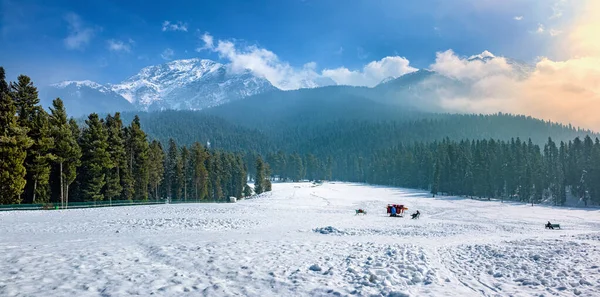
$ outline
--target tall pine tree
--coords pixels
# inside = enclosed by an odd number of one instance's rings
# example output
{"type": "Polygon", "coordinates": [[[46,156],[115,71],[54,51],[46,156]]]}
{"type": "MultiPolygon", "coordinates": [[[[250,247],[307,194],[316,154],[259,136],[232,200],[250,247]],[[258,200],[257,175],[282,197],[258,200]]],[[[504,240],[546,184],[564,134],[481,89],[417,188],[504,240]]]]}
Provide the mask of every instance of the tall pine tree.
{"type": "Polygon", "coordinates": [[[78,178],[79,190],[82,200],[87,201],[98,201],[104,199],[103,190],[106,183],[106,170],[115,166],[110,158],[110,154],[108,150],[108,132],[103,122],[96,113],[91,113],[86,122],[87,127],[83,129],[80,139],[80,146],[82,150],[81,166],[79,168],[78,178]]]}
{"type": "Polygon", "coordinates": [[[108,146],[107,150],[109,154],[112,165],[110,168],[106,168],[106,184],[104,188],[104,196],[111,202],[122,195],[123,191],[122,179],[121,175],[127,172],[126,168],[127,164],[127,157],[125,145],[125,140],[123,137],[123,124],[119,113],[116,113],[115,116],[107,115],[105,122],[105,124],[108,134],[108,146]]]}
{"type": "Polygon", "coordinates": [[[17,109],[9,92],[8,85],[5,80],[4,68],[0,67],[0,204],[12,204],[21,202],[20,196],[22,193],[26,183],[25,175],[26,171],[24,164],[28,148],[34,143],[27,135],[27,129],[18,125],[16,114],[17,109]]]}
{"type": "Polygon", "coordinates": [[[256,171],[255,182],[254,191],[257,195],[262,193],[265,192],[265,166],[264,162],[260,156],[259,156],[256,161],[256,171]]]}
{"type": "Polygon", "coordinates": [[[61,204],[61,209],[67,206],[67,193],[69,185],[74,181],[75,177],[69,174],[76,173],[76,168],[79,164],[79,160],[81,157],[81,150],[77,141],[78,134],[73,136],[73,131],[68,121],[66,112],[62,99],[58,98],[53,101],[53,107],[50,108],[51,112],[50,118],[51,134],[54,140],[54,145],[51,151],[56,157],[54,168],[54,184],[57,185],[59,199],[61,204]]]}
{"type": "Polygon", "coordinates": [[[150,191],[154,197],[154,199],[158,201],[159,197],[159,186],[163,180],[164,174],[164,151],[159,141],[153,140],[150,145],[149,152],[149,181],[150,191]]]}
{"type": "Polygon", "coordinates": [[[149,174],[148,165],[148,158],[149,144],[145,133],[141,128],[139,116],[136,116],[127,130],[127,141],[126,141],[128,148],[131,174],[134,180],[134,200],[148,200],[148,195],[149,174]]]}
{"type": "Polygon", "coordinates": [[[208,172],[206,167],[206,163],[208,158],[208,153],[205,149],[200,143],[197,142],[192,145],[191,151],[191,156],[193,171],[193,175],[194,197],[197,199],[206,199],[208,194],[208,172]]]}
{"type": "Polygon", "coordinates": [[[10,85],[11,91],[11,95],[15,102],[17,109],[19,125],[27,128],[29,137],[35,142],[28,148],[25,163],[27,173],[26,176],[27,181],[25,191],[25,201],[29,203],[36,203],[36,198],[43,202],[49,201],[49,189],[50,163],[54,158],[50,151],[53,145],[53,140],[50,134],[50,128],[48,120],[48,115],[39,104],[38,92],[30,78],[24,75],[20,75],[16,83],[10,85]]]}

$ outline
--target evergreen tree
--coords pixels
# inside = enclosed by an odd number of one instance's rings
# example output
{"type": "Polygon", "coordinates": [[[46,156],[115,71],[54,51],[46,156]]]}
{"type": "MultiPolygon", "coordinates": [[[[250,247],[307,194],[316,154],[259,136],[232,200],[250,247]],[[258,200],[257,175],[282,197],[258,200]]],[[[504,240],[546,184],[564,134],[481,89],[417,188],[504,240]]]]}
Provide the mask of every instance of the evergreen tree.
{"type": "Polygon", "coordinates": [[[268,192],[272,190],[272,186],[271,179],[269,178],[271,175],[271,170],[269,164],[264,164],[264,172],[266,179],[265,177],[264,184],[264,192],[268,192]]]}
{"type": "MultiPolygon", "coordinates": [[[[116,113],[114,117],[115,126],[120,126],[121,128],[118,135],[115,135],[114,139],[122,138],[123,142],[124,152],[122,156],[117,150],[117,155],[122,157],[117,161],[119,168],[120,183],[122,190],[120,198],[123,200],[127,200],[131,201],[134,199],[135,189],[135,184],[133,166],[132,168],[134,153],[134,147],[131,142],[131,129],[124,126],[120,113],[116,113]]],[[[118,133],[115,129],[113,132],[118,133]]]]}
{"type": "Polygon", "coordinates": [[[164,174],[164,152],[160,143],[154,139],[150,145],[149,152],[149,177],[150,191],[154,197],[154,199],[158,201],[159,197],[159,186],[163,180],[164,174]]]}
{"type": "Polygon", "coordinates": [[[307,154],[305,163],[306,165],[306,176],[309,181],[313,181],[315,180],[318,173],[318,162],[314,155],[312,154],[307,154]]]}
{"type": "Polygon", "coordinates": [[[191,149],[191,154],[193,170],[194,198],[199,199],[206,199],[208,195],[208,173],[206,167],[206,162],[208,158],[208,153],[205,149],[200,143],[195,142],[191,149]]]}
{"type": "Polygon", "coordinates": [[[79,134],[74,135],[72,127],[67,118],[67,114],[62,99],[58,98],[53,101],[53,105],[50,117],[51,135],[54,140],[54,145],[50,152],[56,157],[55,162],[54,178],[53,179],[58,190],[58,197],[61,204],[61,208],[65,208],[67,205],[68,190],[69,186],[76,178],[76,169],[79,165],[81,156],[81,150],[78,143],[78,138],[79,134]]]}
{"type": "Polygon", "coordinates": [[[190,181],[192,178],[190,162],[190,153],[187,147],[183,146],[181,149],[181,153],[180,157],[182,176],[182,193],[184,201],[187,201],[188,195],[188,189],[191,184],[192,184],[190,181]]]}
{"type": "Polygon", "coordinates": [[[235,180],[235,188],[236,186],[235,195],[238,199],[239,198],[243,197],[245,188],[246,185],[247,187],[247,169],[243,161],[243,159],[241,155],[237,154],[235,157],[235,165],[236,165],[234,174],[235,180]]]}
{"type": "Polygon", "coordinates": [[[0,204],[12,204],[21,202],[20,196],[22,193],[26,183],[25,175],[26,171],[24,164],[28,148],[34,143],[27,135],[27,129],[18,125],[16,114],[16,108],[9,92],[8,85],[5,80],[4,68],[0,67],[0,204]]]}
{"type": "Polygon", "coordinates": [[[213,200],[216,200],[224,198],[223,185],[223,167],[221,155],[221,152],[215,151],[209,158],[209,172],[210,188],[211,192],[210,196],[211,196],[213,200]]]}
{"type": "Polygon", "coordinates": [[[327,159],[325,175],[325,179],[328,180],[332,180],[333,170],[333,160],[331,156],[328,156],[327,159]]]}
{"type": "Polygon", "coordinates": [[[264,192],[265,190],[265,184],[264,186],[265,178],[265,166],[264,162],[260,156],[259,156],[256,161],[256,172],[255,181],[254,192],[258,195],[264,192]]]}
{"type": "Polygon", "coordinates": [[[149,145],[146,134],[141,128],[139,117],[136,116],[127,130],[127,140],[126,142],[129,147],[131,172],[134,182],[134,200],[148,200],[148,188],[149,180],[148,159],[149,145]]]}
{"type": "MultiPolygon", "coordinates": [[[[9,95],[10,89],[9,90],[9,85],[6,80],[5,70],[1,65],[0,67],[0,95],[5,94],[9,95]]],[[[14,108],[15,110],[14,112],[16,113],[16,107],[14,105],[14,101],[13,104],[12,108],[14,108]]]]}
{"type": "Polygon", "coordinates": [[[25,161],[27,173],[28,187],[26,184],[26,192],[31,199],[27,199],[32,203],[43,202],[48,202],[50,198],[50,193],[49,182],[52,162],[56,157],[52,154],[51,150],[54,146],[54,139],[52,138],[48,114],[40,108],[33,113],[33,121],[30,132],[30,136],[34,141],[29,153],[25,161]]]}
{"type": "Polygon", "coordinates": [[[76,141],[75,145],[73,148],[72,154],[70,154],[63,167],[63,173],[64,177],[63,181],[65,185],[65,207],[68,207],[69,199],[71,193],[70,186],[76,181],[78,168],[81,164],[82,153],[80,145],[81,130],[78,125],[75,119],[71,118],[69,121],[69,127],[74,140],[76,141]]]}
{"type": "Polygon", "coordinates": [[[49,200],[49,189],[50,163],[55,157],[49,152],[53,145],[53,140],[50,134],[50,129],[48,121],[48,115],[39,104],[38,91],[29,77],[20,74],[17,83],[10,85],[10,94],[14,101],[17,108],[18,118],[18,124],[22,127],[27,128],[29,138],[33,139],[33,143],[28,149],[25,161],[26,175],[25,201],[29,203],[35,203],[37,199],[43,202],[49,200]]]}
{"type": "Polygon", "coordinates": [[[105,123],[108,134],[108,148],[107,148],[112,164],[111,168],[106,168],[106,182],[104,190],[104,196],[112,202],[113,197],[114,198],[120,197],[123,193],[122,174],[127,172],[127,153],[125,143],[123,125],[122,121],[120,117],[120,113],[117,113],[113,116],[107,115],[105,123]]]}
{"type": "Polygon", "coordinates": [[[106,183],[106,169],[115,165],[110,158],[110,154],[108,150],[108,132],[105,126],[96,113],[92,113],[85,122],[87,126],[83,129],[80,139],[80,146],[82,150],[81,165],[79,168],[78,176],[81,198],[85,201],[96,201],[104,199],[103,190],[106,183]]]}
{"type": "Polygon", "coordinates": [[[169,142],[168,154],[165,163],[165,182],[168,193],[172,200],[178,200],[182,198],[182,194],[183,174],[182,164],[179,152],[177,145],[173,139],[170,139],[169,142]]]}
{"type": "Polygon", "coordinates": [[[244,187],[243,193],[244,197],[248,197],[252,195],[252,188],[247,184],[245,184],[244,187]]]}
{"type": "Polygon", "coordinates": [[[302,180],[304,176],[304,167],[302,161],[302,159],[298,153],[294,153],[291,157],[291,163],[290,161],[291,169],[289,175],[291,176],[292,180],[297,182],[298,181],[302,180]]]}
{"type": "Polygon", "coordinates": [[[34,124],[34,119],[38,113],[39,114],[41,108],[39,105],[38,91],[29,77],[20,74],[16,83],[11,83],[10,88],[17,110],[18,118],[18,122],[20,126],[30,128],[34,124]]]}

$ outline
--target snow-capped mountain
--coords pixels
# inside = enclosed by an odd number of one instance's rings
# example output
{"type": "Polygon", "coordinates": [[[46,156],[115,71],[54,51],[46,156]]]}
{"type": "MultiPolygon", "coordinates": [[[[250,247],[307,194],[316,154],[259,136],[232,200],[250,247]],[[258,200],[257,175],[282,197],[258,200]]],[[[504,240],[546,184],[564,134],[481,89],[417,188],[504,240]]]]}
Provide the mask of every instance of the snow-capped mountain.
{"type": "Polygon", "coordinates": [[[523,79],[529,76],[534,70],[534,66],[514,59],[503,57],[497,57],[488,51],[485,51],[480,54],[471,56],[466,60],[471,61],[480,61],[484,63],[487,63],[496,59],[500,59],[500,58],[505,60],[507,64],[511,66],[513,74],[518,78],[523,79]]]}
{"type": "Polygon", "coordinates": [[[234,100],[264,92],[276,89],[266,79],[257,77],[248,70],[240,72],[234,72],[225,65],[207,59],[189,59],[174,61],[164,64],[144,68],[137,74],[118,84],[109,86],[111,90],[121,95],[140,110],[174,109],[197,110],[219,105],[234,100]]]}
{"type": "MultiPolygon", "coordinates": [[[[135,110],[147,111],[172,109],[177,110],[200,110],[224,104],[229,102],[278,89],[265,78],[256,75],[251,70],[233,68],[228,64],[222,64],[211,60],[195,58],[175,61],[143,68],[140,72],[117,84],[102,85],[92,81],[65,81],[50,86],[45,106],[49,106],[52,98],[61,97],[71,115],[84,115],[93,112],[101,113],[118,111],[135,110]]],[[[359,88],[349,89],[350,95],[365,97],[385,103],[433,106],[432,100],[449,94],[467,96],[477,78],[463,79],[424,69],[397,77],[389,77],[373,88],[359,88]]],[[[471,56],[465,60],[470,62],[495,64],[489,66],[498,68],[498,73],[505,74],[517,79],[524,79],[532,73],[534,66],[504,57],[496,57],[492,53],[485,51],[480,54],[471,56]],[[508,70],[503,63],[511,65],[508,70]],[[499,64],[497,59],[505,59],[499,64]]],[[[300,82],[301,88],[316,88],[335,85],[333,79],[321,76],[307,78],[300,82]]],[[[299,92],[306,96],[311,92],[299,92]]]]}
{"type": "Polygon", "coordinates": [[[240,71],[234,71],[227,65],[204,59],[175,60],[168,63],[144,68],[137,74],[120,83],[103,85],[89,80],[79,81],[64,81],[51,85],[42,92],[43,106],[51,106],[51,100],[59,96],[64,101],[69,114],[76,116],[84,115],[94,112],[101,113],[118,111],[141,110],[162,110],[166,109],[185,110],[198,110],[215,106],[231,101],[276,89],[268,80],[254,75],[250,70],[240,71]]]}
{"type": "Polygon", "coordinates": [[[89,114],[94,112],[98,113],[135,110],[134,106],[120,95],[116,93],[109,88],[93,81],[86,80],[84,81],[65,81],[54,84],[40,90],[40,95],[42,106],[51,106],[54,99],[58,97],[62,99],[70,116],[80,116],[89,114]]]}

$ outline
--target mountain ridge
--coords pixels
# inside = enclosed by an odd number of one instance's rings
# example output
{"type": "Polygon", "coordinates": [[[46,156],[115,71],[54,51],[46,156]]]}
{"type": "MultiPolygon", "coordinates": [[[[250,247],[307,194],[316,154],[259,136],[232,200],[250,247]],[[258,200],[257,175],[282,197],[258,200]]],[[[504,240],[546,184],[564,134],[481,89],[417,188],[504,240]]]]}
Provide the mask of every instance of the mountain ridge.
{"type": "MultiPolygon", "coordinates": [[[[50,100],[60,96],[74,115],[88,114],[91,109],[84,106],[86,101],[95,101],[91,104],[98,107],[97,113],[131,110],[145,111],[168,110],[200,110],[215,107],[234,101],[281,90],[266,79],[257,75],[249,69],[235,69],[229,64],[224,64],[209,59],[193,58],[171,61],[166,63],[144,67],[136,74],[116,84],[101,84],[88,80],[59,82],[48,87],[50,100]]],[[[332,87],[351,87],[343,91],[348,97],[363,97],[377,102],[408,107],[416,107],[424,111],[435,112],[443,111],[431,101],[438,95],[438,90],[444,88],[458,94],[468,92],[468,85],[459,80],[428,69],[421,69],[397,77],[389,76],[373,87],[358,87],[338,85],[324,77],[309,79],[302,84],[307,87],[284,92],[301,92],[305,89],[316,89],[332,87]]],[[[533,68],[523,63],[508,59],[507,63],[516,69],[517,75],[521,77],[527,76],[533,68]]],[[[468,60],[477,60],[483,63],[499,58],[488,52],[472,56],[468,60]]],[[[44,100],[49,107],[49,100],[44,100]]]]}

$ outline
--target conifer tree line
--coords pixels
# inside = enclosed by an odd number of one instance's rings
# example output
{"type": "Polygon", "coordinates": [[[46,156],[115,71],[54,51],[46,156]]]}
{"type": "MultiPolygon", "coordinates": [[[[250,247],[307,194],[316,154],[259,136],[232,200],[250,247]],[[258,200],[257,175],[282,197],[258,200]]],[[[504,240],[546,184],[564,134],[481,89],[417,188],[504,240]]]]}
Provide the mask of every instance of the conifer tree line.
{"type": "Polygon", "coordinates": [[[269,166],[270,177],[285,181],[298,181],[307,179],[312,181],[315,180],[332,180],[332,173],[333,159],[331,156],[321,159],[310,153],[302,155],[296,152],[291,154],[287,154],[282,151],[279,151],[275,153],[270,153],[266,155],[266,159],[269,166]]]}
{"type": "MultiPolygon", "coordinates": [[[[507,199],[530,203],[538,203],[544,200],[549,201],[556,205],[564,205],[568,194],[580,199],[586,206],[590,203],[600,204],[600,141],[587,136],[582,140],[576,137],[573,141],[556,143],[550,137],[542,149],[530,141],[522,141],[518,138],[510,141],[484,140],[443,141],[437,142],[402,145],[376,152],[370,156],[351,155],[339,156],[336,160],[329,157],[315,161],[309,156],[301,160],[306,168],[315,166],[306,165],[313,163],[325,169],[313,177],[347,181],[423,189],[429,190],[434,194],[462,195],[472,197],[507,199]]],[[[285,174],[298,174],[293,179],[311,178],[308,172],[294,166],[284,165],[279,167],[279,160],[294,160],[299,157],[293,154],[286,157],[277,157],[273,163],[276,168],[288,168],[285,174]]]]}
{"type": "Polygon", "coordinates": [[[82,128],[73,118],[69,119],[62,100],[58,98],[54,100],[49,113],[42,108],[36,88],[29,77],[21,74],[16,82],[7,83],[4,68],[0,68],[0,204],[35,203],[56,203],[64,207],[70,202],[90,201],[141,200],[168,198],[172,200],[200,200],[204,199],[219,200],[231,196],[239,197],[251,195],[252,191],[247,185],[247,169],[241,154],[209,150],[198,143],[185,147],[180,147],[171,139],[165,152],[161,143],[155,140],[150,142],[141,127],[139,117],[135,117],[129,126],[125,126],[119,113],[100,118],[98,114],[90,114],[82,128]]]}

